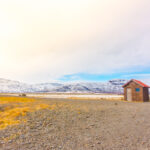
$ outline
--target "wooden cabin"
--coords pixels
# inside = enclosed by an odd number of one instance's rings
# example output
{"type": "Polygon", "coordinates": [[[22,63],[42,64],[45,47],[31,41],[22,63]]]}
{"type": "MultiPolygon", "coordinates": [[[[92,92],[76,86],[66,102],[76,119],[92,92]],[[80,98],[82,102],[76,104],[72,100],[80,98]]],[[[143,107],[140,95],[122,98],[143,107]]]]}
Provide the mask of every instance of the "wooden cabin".
{"type": "Polygon", "coordinates": [[[123,84],[124,92],[124,97],[126,101],[135,101],[144,102],[148,102],[149,100],[149,90],[148,90],[150,87],[142,82],[134,79],[131,80],[124,85],[123,84]]]}

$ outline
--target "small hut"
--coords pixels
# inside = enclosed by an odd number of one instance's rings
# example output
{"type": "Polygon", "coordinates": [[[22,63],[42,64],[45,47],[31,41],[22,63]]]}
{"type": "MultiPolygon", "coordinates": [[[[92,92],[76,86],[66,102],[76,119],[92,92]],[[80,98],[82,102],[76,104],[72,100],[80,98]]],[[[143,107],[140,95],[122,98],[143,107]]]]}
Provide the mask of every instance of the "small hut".
{"type": "Polygon", "coordinates": [[[149,86],[140,81],[133,79],[131,80],[125,84],[123,85],[124,91],[124,97],[126,101],[135,101],[144,102],[148,102],[149,100],[149,92],[148,88],[150,88],[149,86]]]}

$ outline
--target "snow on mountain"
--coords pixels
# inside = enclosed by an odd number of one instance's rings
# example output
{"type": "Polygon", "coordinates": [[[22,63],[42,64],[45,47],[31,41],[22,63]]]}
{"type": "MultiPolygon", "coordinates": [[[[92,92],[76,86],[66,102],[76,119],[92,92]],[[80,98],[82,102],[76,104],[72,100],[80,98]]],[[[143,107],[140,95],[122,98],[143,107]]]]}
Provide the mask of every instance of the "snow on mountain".
{"type": "Polygon", "coordinates": [[[60,87],[63,85],[59,83],[42,83],[40,84],[36,84],[32,85],[32,88],[35,90],[32,92],[49,92],[55,88],[60,87]]]}
{"type": "Polygon", "coordinates": [[[19,81],[14,81],[0,78],[0,93],[15,93],[26,92],[30,92],[31,89],[32,91],[32,86],[27,84],[18,82],[19,81]]]}
{"type": "Polygon", "coordinates": [[[88,82],[72,83],[67,83],[57,88],[56,88],[51,91],[48,92],[67,92],[74,93],[72,92],[79,93],[123,93],[123,90],[122,85],[126,83],[127,81],[128,80],[123,80],[118,79],[114,80],[111,80],[107,82],[88,82]]]}
{"type": "Polygon", "coordinates": [[[111,80],[107,82],[87,82],[69,83],[50,83],[32,84],[27,84],[16,81],[8,80],[0,78],[0,93],[25,93],[30,92],[28,93],[45,92],[49,92],[72,93],[123,93],[123,90],[122,85],[126,83],[128,81],[121,79],[111,80]]]}

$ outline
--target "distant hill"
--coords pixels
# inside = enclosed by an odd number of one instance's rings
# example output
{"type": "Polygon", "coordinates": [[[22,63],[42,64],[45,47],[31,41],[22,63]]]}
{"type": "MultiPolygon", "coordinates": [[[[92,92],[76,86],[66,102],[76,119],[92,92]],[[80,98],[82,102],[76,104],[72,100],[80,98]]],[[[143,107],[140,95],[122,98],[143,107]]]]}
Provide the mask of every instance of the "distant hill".
{"type": "Polygon", "coordinates": [[[23,93],[27,92],[31,93],[42,92],[67,93],[119,93],[123,93],[123,90],[122,85],[126,83],[128,81],[123,79],[118,79],[112,80],[105,82],[86,82],[68,83],[47,83],[31,84],[21,83],[21,82],[4,79],[0,78],[0,93],[23,93]]]}

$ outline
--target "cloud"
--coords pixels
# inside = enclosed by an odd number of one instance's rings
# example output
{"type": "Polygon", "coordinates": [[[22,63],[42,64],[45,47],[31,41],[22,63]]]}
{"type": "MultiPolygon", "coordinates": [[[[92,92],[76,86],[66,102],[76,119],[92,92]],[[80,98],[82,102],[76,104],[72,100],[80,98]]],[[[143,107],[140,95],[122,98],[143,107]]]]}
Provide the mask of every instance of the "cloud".
{"type": "Polygon", "coordinates": [[[5,1],[0,1],[0,48],[0,65],[1,69],[0,73],[2,77],[12,78],[14,79],[32,82],[32,81],[36,82],[47,81],[59,78],[67,74],[87,73],[90,74],[101,74],[132,71],[148,67],[150,63],[150,45],[149,41],[150,35],[150,0],[134,0],[130,1],[110,0],[103,1],[99,0],[80,0],[74,1],[66,0],[62,1],[58,0],[54,1],[50,0],[21,0],[23,1],[15,0],[7,0],[5,1]]]}

